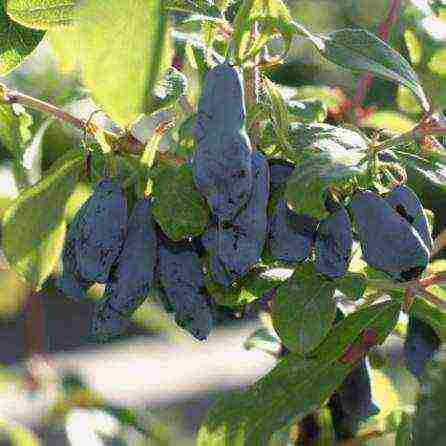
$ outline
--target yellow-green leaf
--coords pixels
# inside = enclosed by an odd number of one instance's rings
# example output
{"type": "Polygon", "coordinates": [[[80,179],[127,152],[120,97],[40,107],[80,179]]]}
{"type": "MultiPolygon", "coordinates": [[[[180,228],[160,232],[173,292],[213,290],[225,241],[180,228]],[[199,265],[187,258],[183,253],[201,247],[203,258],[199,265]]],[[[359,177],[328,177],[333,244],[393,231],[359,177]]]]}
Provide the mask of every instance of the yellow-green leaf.
{"type": "Polygon", "coordinates": [[[29,28],[44,29],[50,29],[56,27],[64,26],[72,24],[76,5],[80,1],[70,0],[7,0],[7,13],[13,20],[29,28]]]}
{"type": "Polygon", "coordinates": [[[139,115],[152,109],[152,90],[158,77],[160,66],[163,66],[163,50],[165,46],[166,18],[162,0],[134,0],[130,2],[119,0],[89,0],[82,5],[76,16],[76,28],[78,32],[78,52],[84,83],[91,91],[93,98],[118,124],[126,126],[137,119],[139,115]]]}
{"type": "Polygon", "coordinates": [[[6,0],[0,0],[0,74],[6,73],[22,63],[25,58],[36,48],[44,36],[44,32],[30,29],[12,21],[8,16],[6,10],[6,0]]]}
{"type": "Polygon", "coordinates": [[[233,39],[235,48],[235,57],[238,62],[242,62],[250,57],[254,57],[268,41],[278,30],[281,34],[284,40],[286,54],[291,44],[292,37],[296,31],[292,18],[285,3],[281,0],[249,0],[243,2],[234,21],[234,35],[233,39]],[[256,22],[261,24],[259,34],[253,43],[251,37],[252,26],[256,22]]]}
{"type": "Polygon", "coordinates": [[[23,191],[4,213],[2,224],[2,248],[11,268],[19,274],[29,285],[38,290],[52,272],[58,261],[62,250],[66,230],[65,209],[68,200],[76,184],[77,178],[83,162],[83,154],[77,150],[73,150],[56,163],[56,164],[40,182],[23,191]]]}

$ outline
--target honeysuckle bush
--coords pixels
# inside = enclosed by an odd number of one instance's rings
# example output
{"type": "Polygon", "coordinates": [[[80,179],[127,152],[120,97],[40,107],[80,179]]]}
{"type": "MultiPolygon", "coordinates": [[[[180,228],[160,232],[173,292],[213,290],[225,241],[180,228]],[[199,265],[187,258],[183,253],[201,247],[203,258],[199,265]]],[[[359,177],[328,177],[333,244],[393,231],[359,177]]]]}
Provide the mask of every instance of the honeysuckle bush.
{"type": "MultiPolygon", "coordinates": [[[[400,314],[409,315],[404,351],[409,370],[422,382],[430,378],[425,369],[446,335],[444,291],[446,272],[442,261],[434,258],[446,241],[443,234],[432,240],[433,214],[423,208],[424,200],[444,199],[446,162],[442,138],[446,133],[443,91],[432,90],[433,80],[442,84],[444,49],[435,37],[427,37],[415,6],[397,1],[389,2],[389,15],[376,34],[365,29],[345,28],[322,34],[307,28],[282,0],[212,1],[166,0],[89,0],[81,2],[54,0],[4,0],[0,2],[0,74],[17,69],[43,40],[49,39],[63,67],[78,67],[84,92],[113,123],[106,130],[91,119],[83,120],[47,102],[0,85],[0,143],[9,153],[19,194],[3,213],[1,246],[8,265],[35,291],[40,291],[51,277],[58,277],[60,287],[69,297],[83,299],[89,286],[96,282],[106,283],[106,290],[94,316],[92,334],[105,341],[124,332],[126,322],[147,297],[158,298],[179,325],[201,341],[207,338],[222,308],[227,307],[242,315],[263,310],[267,327],[253,334],[246,344],[271,350],[277,358],[276,367],[250,387],[223,395],[210,410],[198,433],[197,445],[265,445],[296,437],[289,426],[299,425],[301,438],[309,418],[317,427],[317,441],[332,444],[361,434],[360,424],[380,412],[372,397],[369,362],[379,363],[379,346],[393,333],[401,334],[400,314]],[[360,76],[350,101],[341,91],[315,85],[299,89],[273,81],[297,39],[306,41],[335,70],[346,69],[360,76]],[[45,165],[36,180],[31,173],[34,146],[41,145],[43,155],[48,148],[41,141],[51,122],[33,132],[30,109],[81,129],[84,138],[45,165]],[[397,101],[412,110],[402,132],[391,134],[396,113],[362,106],[374,78],[398,85],[397,101]],[[408,26],[404,31],[405,57],[385,41],[393,24],[403,15],[408,26]],[[147,138],[140,138],[135,129],[145,122],[157,122],[147,138]],[[425,47],[431,59],[422,61],[425,47]]],[[[398,408],[388,416],[380,434],[396,433],[396,445],[416,444],[419,434],[412,436],[412,410],[398,408]]],[[[430,19],[442,21],[446,8],[436,1],[430,19]]],[[[423,417],[422,412],[416,416],[417,432],[423,417]]]]}

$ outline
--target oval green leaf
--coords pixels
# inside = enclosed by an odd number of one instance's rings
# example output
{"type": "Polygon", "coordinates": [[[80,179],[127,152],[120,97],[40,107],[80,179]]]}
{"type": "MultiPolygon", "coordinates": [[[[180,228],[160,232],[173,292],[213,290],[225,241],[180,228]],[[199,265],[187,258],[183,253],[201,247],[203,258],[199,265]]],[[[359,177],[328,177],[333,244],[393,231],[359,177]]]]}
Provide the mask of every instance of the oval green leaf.
{"type": "Polygon", "coordinates": [[[157,172],[154,180],[153,191],[153,207],[152,209],[154,217],[162,229],[171,240],[178,241],[189,236],[196,236],[203,233],[209,220],[209,210],[203,198],[196,189],[191,168],[187,165],[183,165],[177,168],[165,165],[161,167],[157,172]]]}
{"type": "Polygon", "coordinates": [[[298,267],[291,278],[281,285],[277,290],[272,309],[272,315],[273,325],[282,342],[289,350],[303,354],[307,354],[316,348],[330,331],[336,312],[336,303],[333,297],[335,290],[334,282],[325,280],[321,275],[317,274],[312,264],[305,264],[298,267]]]}
{"type": "Polygon", "coordinates": [[[162,66],[163,50],[165,46],[166,18],[162,0],[135,0],[131,2],[124,2],[120,0],[90,0],[81,6],[76,16],[76,26],[78,42],[78,55],[85,85],[90,89],[93,98],[118,124],[125,126],[136,120],[140,114],[152,110],[152,90],[158,77],[160,66],[162,66]]]}
{"type": "Polygon", "coordinates": [[[39,290],[56,265],[61,254],[66,230],[65,213],[66,204],[76,184],[79,172],[83,162],[83,154],[77,150],[73,150],[54,164],[56,164],[40,182],[23,191],[5,212],[2,223],[2,249],[11,268],[16,272],[34,289],[39,290]]]}
{"type": "Polygon", "coordinates": [[[328,36],[320,38],[323,44],[316,46],[323,56],[332,62],[356,72],[369,72],[379,77],[397,82],[407,87],[417,96],[425,110],[429,110],[430,106],[422,87],[416,74],[408,62],[396,51],[383,41],[373,34],[363,29],[342,29],[332,32],[328,36]]]}

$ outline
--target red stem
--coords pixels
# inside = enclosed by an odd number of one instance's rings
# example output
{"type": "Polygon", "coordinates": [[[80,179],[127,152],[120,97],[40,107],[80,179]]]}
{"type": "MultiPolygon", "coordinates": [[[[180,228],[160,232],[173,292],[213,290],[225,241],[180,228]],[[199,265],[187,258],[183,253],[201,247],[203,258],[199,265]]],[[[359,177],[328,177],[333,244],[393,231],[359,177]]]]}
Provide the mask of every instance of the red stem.
{"type": "MultiPolygon", "coordinates": [[[[378,35],[383,41],[387,42],[389,37],[391,28],[395,23],[398,17],[398,12],[400,8],[402,1],[400,0],[392,0],[386,19],[380,24],[378,31],[378,35]]],[[[370,73],[366,73],[361,76],[358,82],[356,92],[354,96],[353,103],[354,107],[360,107],[364,100],[373,82],[373,75],[370,73]]]]}

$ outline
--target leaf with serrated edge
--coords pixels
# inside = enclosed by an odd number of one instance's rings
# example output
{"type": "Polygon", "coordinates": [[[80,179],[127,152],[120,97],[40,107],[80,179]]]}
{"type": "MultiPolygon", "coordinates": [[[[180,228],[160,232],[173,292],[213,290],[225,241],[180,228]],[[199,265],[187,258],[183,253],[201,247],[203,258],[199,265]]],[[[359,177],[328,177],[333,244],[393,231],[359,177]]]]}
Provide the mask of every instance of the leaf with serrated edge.
{"type": "Polygon", "coordinates": [[[83,160],[83,155],[78,150],[74,150],[58,161],[58,169],[53,169],[38,183],[22,192],[19,196],[5,212],[2,224],[2,247],[10,266],[34,288],[39,289],[55,267],[61,254],[66,230],[66,223],[64,218],[66,203],[76,184],[77,179],[83,160]]]}
{"type": "Polygon", "coordinates": [[[274,327],[285,346],[292,351],[306,354],[314,349],[321,342],[331,329],[336,310],[336,303],[333,297],[335,290],[333,282],[326,280],[321,276],[317,274],[312,264],[305,264],[298,267],[291,278],[289,279],[277,289],[276,297],[273,302],[272,317],[274,327]]]}
{"type": "Polygon", "coordinates": [[[198,434],[197,446],[256,446],[266,444],[271,435],[287,423],[291,418],[296,416],[300,419],[320,406],[342,382],[355,364],[343,363],[337,360],[343,353],[350,343],[366,328],[375,329],[378,333],[378,342],[382,343],[396,324],[399,314],[400,306],[393,302],[386,302],[354,313],[332,328],[333,332],[323,343],[311,359],[303,359],[300,355],[293,353],[282,360],[274,369],[245,391],[235,391],[221,397],[209,412],[198,434]]]}

